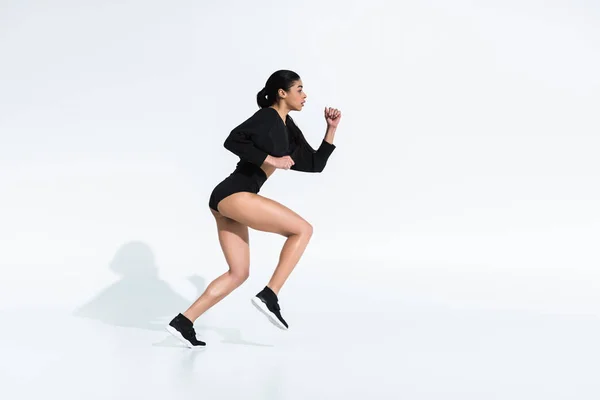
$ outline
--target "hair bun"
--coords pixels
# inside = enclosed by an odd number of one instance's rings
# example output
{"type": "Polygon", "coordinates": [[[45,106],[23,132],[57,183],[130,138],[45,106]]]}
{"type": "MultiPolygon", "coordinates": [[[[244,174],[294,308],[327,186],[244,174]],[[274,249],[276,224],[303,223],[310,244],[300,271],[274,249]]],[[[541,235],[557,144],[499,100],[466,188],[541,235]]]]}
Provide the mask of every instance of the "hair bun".
{"type": "Polygon", "coordinates": [[[260,90],[257,94],[257,102],[259,106],[259,107],[263,108],[267,107],[272,104],[271,103],[268,98],[267,90],[266,85],[264,88],[260,90]]]}

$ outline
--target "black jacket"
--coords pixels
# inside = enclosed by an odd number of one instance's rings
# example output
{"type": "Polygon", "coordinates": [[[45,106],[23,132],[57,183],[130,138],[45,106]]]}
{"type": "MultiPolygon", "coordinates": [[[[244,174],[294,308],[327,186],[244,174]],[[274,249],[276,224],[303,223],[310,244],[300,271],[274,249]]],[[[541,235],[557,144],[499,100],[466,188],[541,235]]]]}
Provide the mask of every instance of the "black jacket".
{"type": "Polygon", "coordinates": [[[329,157],[336,147],[323,139],[318,150],[314,150],[308,143],[299,129],[288,114],[285,124],[275,108],[267,107],[259,110],[249,118],[231,131],[224,143],[225,148],[240,157],[240,162],[248,162],[260,167],[268,155],[279,157],[290,155],[295,164],[290,168],[293,170],[307,172],[322,172],[329,157]]]}

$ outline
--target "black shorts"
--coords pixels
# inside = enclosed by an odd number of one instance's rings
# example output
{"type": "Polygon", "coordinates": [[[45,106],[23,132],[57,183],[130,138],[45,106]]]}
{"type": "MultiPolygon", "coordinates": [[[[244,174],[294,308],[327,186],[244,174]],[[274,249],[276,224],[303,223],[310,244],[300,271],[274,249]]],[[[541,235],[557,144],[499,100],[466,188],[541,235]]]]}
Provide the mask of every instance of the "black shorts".
{"type": "Polygon", "coordinates": [[[266,173],[259,167],[253,164],[247,163],[239,164],[235,170],[226,178],[217,185],[213,190],[210,196],[209,203],[210,208],[218,212],[218,208],[217,207],[219,202],[230,195],[239,192],[245,192],[258,193],[263,184],[267,179],[266,173]]]}

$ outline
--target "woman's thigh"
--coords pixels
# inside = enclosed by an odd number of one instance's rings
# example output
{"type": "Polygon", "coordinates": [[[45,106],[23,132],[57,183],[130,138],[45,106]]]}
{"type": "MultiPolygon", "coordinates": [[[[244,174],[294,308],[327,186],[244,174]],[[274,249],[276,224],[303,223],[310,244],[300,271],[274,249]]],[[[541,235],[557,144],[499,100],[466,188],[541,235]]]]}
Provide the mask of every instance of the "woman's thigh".
{"type": "Polygon", "coordinates": [[[285,206],[273,200],[257,194],[248,192],[240,192],[229,196],[219,202],[218,209],[221,214],[255,230],[276,233],[285,236],[290,236],[296,234],[305,234],[312,235],[313,226],[292,210],[285,206]]]}

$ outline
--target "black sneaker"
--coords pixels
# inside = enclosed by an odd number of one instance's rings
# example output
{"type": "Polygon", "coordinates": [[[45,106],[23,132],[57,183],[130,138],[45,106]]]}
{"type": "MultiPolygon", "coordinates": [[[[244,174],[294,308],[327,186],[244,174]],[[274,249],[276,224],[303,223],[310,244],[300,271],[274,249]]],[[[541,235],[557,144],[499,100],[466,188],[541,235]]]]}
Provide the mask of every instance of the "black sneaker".
{"type": "Polygon", "coordinates": [[[254,297],[252,298],[252,302],[255,307],[265,315],[266,315],[271,322],[280,329],[286,330],[288,329],[288,325],[281,315],[277,296],[270,288],[266,287],[254,297]]]}
{"type": "Polygon", "coordinates": [[[196,334],[192,321],[187,318],[183,314],[179,313],[166,327],[166,330],[185,344],[188,348],[198,348],[206,346],[206,343],[197,339],[196,334]]]}

